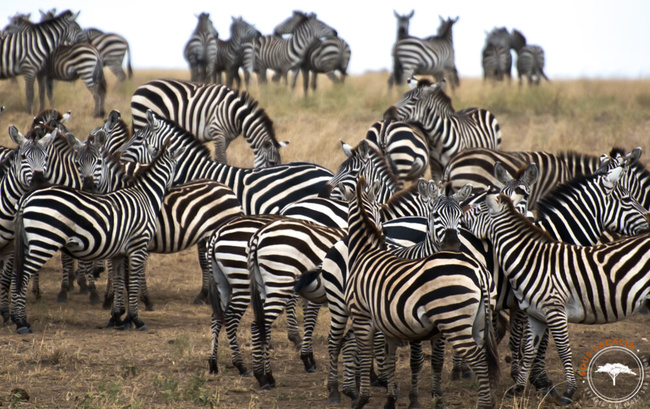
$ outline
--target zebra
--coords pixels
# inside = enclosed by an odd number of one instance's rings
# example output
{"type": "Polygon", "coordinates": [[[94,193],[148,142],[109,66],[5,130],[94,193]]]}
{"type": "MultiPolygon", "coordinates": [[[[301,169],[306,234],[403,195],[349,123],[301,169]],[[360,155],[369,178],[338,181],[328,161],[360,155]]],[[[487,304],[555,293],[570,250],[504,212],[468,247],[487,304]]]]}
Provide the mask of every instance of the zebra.
{"type": "Polygon", "coordinates": [[[433,75],[438,82],[446,77],[450,79],[452,90],[459,85],[454,51],[452,29],[454,24],[458,21],[458,17],[444,19],[440,16],[441,23],[438,29],[438,34],[424,39],[413,37],[408,37],[398,40],[394,45],[392,53],[393,61],[393,72],[387,83],[391,89],[393,85],[400,86],[409,78],[414,75],[433,75]]]}
{"type": "MultiPolygon", "coordinates": [[[[319,73],[326,74],[331,81],[336,84],[344,83],[351,55],[351,49],[349,44],[343,39],[339,37],[335,37],[323,40],[317,40],[309,49],[300,67],[303,80],[303,89],[305,97],[307,96],[309,87],[309,78],[311,74],[311,88],[314,92],[317,87],[317,77],[319,73]],[[339,71],[339,78],[334,72],[339,71]]],[[[292,79],[292,89],[295,88],[297,74],[292,79]]]]}
{"type": "Polygon", "coordinates": [[[258,82],[262,85],[267,84],[266,70],[270,68],[275,71],[273,79],[277,82],[283,77],[287,83],[288,72],[298,70],[310,46],[316,39],[337,37],[336,31],[318,19],[314,13],[302,15],[300,21],[296,26],[291,38],[286,39],[276,36],[264,36],[257,38],[254,42],[254,50],[253,55],[249,52],[244,64],[244,69],[249,74],[254,71],[258,74],[258,82]]]}
{"type": "Polygon", "coordinates": [[[115,299],[108,326],[121,327],[131,323],[140,330],[147,330],[146,325],[139,316],[137,301],[140,279],[143,273],[148,253],[147,248],[155,233],[155,221],[160,210],[165,192],[171,185],[177,165],[185,148],[169,147],[167,142],[160,150],[149,167],[138,176],[132,187],[106,194],[99,195],[57,185],[35,190],[23,199],[16,217],[16,232],[14,278],[17,284],[12,287],[12,319],[19,333],[32,333],[25,311],[25,292],[29,280],[58,250],[63,250],[73,257],[83,260],[101,260],[110,258],[116,271],[114,283],[115,299]],[[128,273],[128,312],[125,322],[120,318],[125,311],[122,294],[125,266],[128,273]]]}
{"type": "MultiPolygon", "coordinates": [[[[40,23],[33,24],[20,31],[8,34],[0,39],[1,56],[3,63],[0,67],[0,79],[10,78],[20,75],[25,76],[26,100],[26,112],[31,115],[34,96],[34,80],[38,78],[38,74],[43,68],[49,55],[53,52],[55,48],[67,42],[72,43],[76,42],[81,33],[81,29],[76,22],[78,14],[73,14],[70,10],[66,10],[50,20],[40,23]]],[[[39,78],[39,88],[44,86],[39,78]]]]}
{"type": "Polygon", "coordinates": [[[414,10],[407,14],[400,15],[395,9],[394,11],[394,15],[397,20],[397,34],[396,41],[410,37],[409,36],[409,32],[410,20],[414,15],[414,10]]]}
{"type": "Polygon", "coordinates": [[[258,169],[236,168],[213,161],[210,157],[210,151],[185,130],[172,121],[157,116],[149,110],[149,124],[134,134],[125,147],[121,156],[122,160],[146,163],[151,159],[147,146],[160,147],[168,137],[171,141],[171,148],[182,146],[186,148],[173,181],[174,185],[185,183],[194,179],[210,179],[218,181],[230,187],[239,198],[244,214],[276,213],[290,203],[309,196],[317,196],[325,189],[327,181],[333,176],[332,172],[319,165],[305,162],[294,162],[269,168],[258,169]]]}
{"type": "Polygon", "coordinates": [[[81,40],[89,43],[97,49],[102,57],[103,66],[109,68],[113,74],[117,77],[120,82],[124,81],[128,78],[132,78],[131,54],[129,43],[122,35],[115,33],[107,33],[95,28],[87,28],[83,30],[81,40]],[[127,73],[124,72],[123,65],[126,56],[126,63],[127,73]]]}
{"type": "MultiPolygon", "coordinates": [[[[374,332],[379,330],[384,334],[387,346],[386,365],[388,376],[387,405],[393,406],[396,400],[395,379],[395,352],[399,338],[411,341],[434,340],[444,337],[472,366],[477,378],[479,394],[479,408],[493,407],[490,384],[498,375],[498,356],[492,324],[492,314],[495,304],[495,287],[484,265],[464,253],[442,251],[422,259],[404,260],[381,248],[382,234],[375,224],[379,217],[378,212],[368,214],[372,209],[373,191],[365,193],[366,180],[362,176],[357,184],[356,193],[349,194],[349,260],[350,277],[345,288],[345,300],[351,315],[361,363],[361,379],[359,396],[352,406],[360,409],[370,400],[370,372],[374,332]],[[433,293],[445,287],[445,297],[441,298],[433,293]],[[403,311],[418,311],[415,317],[403,311]]],[[[435,394],[439,395],[441,391],[439,387],[434,387],[435,394]]]]}
{"type": "Polygon", "coordinates": [[[238,72],[243,63],[243,52],[245,43],[250,43],[262,35],[254,26],[246,22],[241,16],[237,18],[232,17],[232,22],[230,26],[230,38],[226,40],[217,39],[217,54],[215,60],[215,66],[213,72],[213,83],[222,83],[221,72],[225,71],[226,75],[225,85],[231,89],[235,80],[237,83],[237,87],[241,89],[241,79],[238,72]]]}
{"type": "Polygon", "coordinates": [[[501,143],[501,133],[500,126],[495,116],[488,110],[481,108],[468,108],[455,112],[450,99],[444,91],[446,80],[434,83],[422,78],[414,88],[404,94],[400,100],[396,103],[389,110],[397,109],[397,119],[407,122],[417,122],[423,130],[427,139],[429,154],[429,165],[432,178],[438,181],[442,178],[444,168],[453,157],[464,149],[480,147],[498,149],[501,143]]]}
{"type": "Polygon", "coordinates": [[[276,139],[273,123],[266,112],[248,92],[240,92],[219,84],[198,84],[180,80],[168,80],[152,80],[142,85],[135,90],[131,103],[134,132],[147,125],[146,112],[150,109],[156,114],[176,122],[196,137],[200,142],[213,141],[215,148],[215,158],[219,163],[227,164],[226,149],[233,140],[241,133],[255,154],[254,167],[260,168],[279,165],[281,161],[279,149],[287,145],[288,141],[281,142],[276,139]]]}
{"type": "Polygon", "coordinates": [[[94,117],[102,117],[106,114],[104,107],[107,84],[104,76],[102,59],[97,49],[93,45],[82,43],[71,45],[60,45],[48,56],[44,68],[39,74],[45,77],[45,89],[40,87],[39,92],[42,110],[44,102],[46,90],[50,105],[54,105],[53,96],[53,80],[74,81],[78,79],[82,80],[92,95],[95,103],[94,117]]]}
{"type": "Polygon", "coordinates": [[[511,283],[519,304],[526,310],[528,323],[523,360],[514,390],[517,394],[523,389],[528,379],[530,365],[547,328],[550,330],[563,365],[566,388],[561,400],[563,404],[569,404],[577,388],[571,357],[571,352],[567,330],[567,323],[596,324],[618,321],[636,312],[650,295],[650,266],[646,256],[650,248],[650,234],[644,234],[623,239],[610,243],[587,247],[571,245],[554,241],[546,233],[532,226],[530,221],[520,216],[513,208],[513,201],[505,195],[488,195],[485,202],[487,210],[476,206],[464,215],[464,223],[477,237],[486,238],[492,242],[500,264],[511,283]],[[507,256],[516,253],[518,257],[507,256]]]}
{"type": "MultiPolygon", "coordinates": [[[[10,246],[15,237],[15,227],[14,220],[18,210],[19,202],[32,186],[37,186],[45,178],[44,174],[47,170],[47,162],[48,146],[55,137],[50,133],[36,137],[30,133],[26,137],[12,124],[9,128],[9,134],[12,140],[17,146],[9,152],[1,162],[0,191],[2,199],[0,203],[0,267],[2,268],[0,278],[0,313],[5,323],[10,323],[9,295],[12,277],[13,257],[10,246]]],[[[36,133],[42,130],[31,130],[36,133]]]]}
{"type": "MultiPolygon", "coordinates": [[[[285,307],[294,294],[294,284],[302,272],[312,269],[321,262],[326,253],[333,245],[347,234],[346,229],[319,226],[305,221],[287,217],[268,224],[257,231],[249,240],[248,267],[250,275],[251,298],[255,319],[251,326],[253,350],[253,372],[261,389],[269,389],[275,386],[275,380],[272,373],[268,348],[272,324],[285,307]]],[[[305,290],[300,294],[317,305],[310,311],[305,311],[305,338],[302,344],[300,355],[307,372],[314,372],[316,367],[311,346],[311,333],[315,325],[319,306],[326,301],[325,292],[322,286],[314,291],[305,290]]]]}
{"type": "Polygon", "coordinates": [[[191,35],[184,48],[184,57],[189,64],[192,82],[208,82],[213,76],[217,54],[217,45],[218,33],[210,19],[210,14],[204,12],[197,16],[198,20],[197,26],[191,35]]]}
{"type": "Polygon", "coordinates": [[[482,51],[483,80],[503,81],[506,76],[509,82],[511,78],[512,57],[509,48],[505,48],[487,44],[482,51]]]}
{"type": "Polygon", "coordinates": [[[520,87],[523,83],[523,77],[526,77],[529,85],[539,85],[542,78],[550,81],[544,72],[545,60],[545,54],[543,48],[538,45],[527,45],[526,39],[520,31],[513,29],[511,36],[511,45],[517,54],[517,68],[520,87]]]}

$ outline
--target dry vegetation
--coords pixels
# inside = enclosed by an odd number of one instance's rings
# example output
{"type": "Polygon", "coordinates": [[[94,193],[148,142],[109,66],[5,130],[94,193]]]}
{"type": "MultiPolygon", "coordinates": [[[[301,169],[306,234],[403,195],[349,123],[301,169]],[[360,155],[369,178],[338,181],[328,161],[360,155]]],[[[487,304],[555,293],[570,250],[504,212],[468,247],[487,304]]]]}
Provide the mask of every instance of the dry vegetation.
{"type": "MultiPolygon", "coordinates": [[[[284,316],[279,319],[274,329],[272,363],[278,384],[277,389],[261,393],[254,378],[242,378],[232,366],[224,334],[220,337],[219,376],[210,376],[207,369],[210,340],[208,307],[189,305],[200,287],[200,275],[194,249],[174,255],[151,255],[148,269],[149,287],[158,308],[141,314],[150,329],[146,332],[102,330],[110,314],[97,306],[89,306],[88,297],[74,293],[65,305],[54,302],[59,287],[60,265],[58,257],[46,265],[42,275],[43,300],[38,302],[30,295],[27,307],[34,335],[16,335],[14,327],[0,327],[0,407],[82,407],[86,408],[120,407],[144,408],[153,407],[284,408],[327,407],[326,377],[328,313],[323,308],[313,345],[319,367],[316,374],[305,374],[299,357],[286,338],[284,316]],[[22,400],[16,388],[26,391],[30,400],[22,400]]],[[[534,89],[482,84],[480,80],[465,79],[453,97],[455,109],[478,105],[494,112],[502,126],[503,150],[573,150],[598,154],[608,152],[614,145],[630,149],[641,146],[646,153],[641,161],[650,162],[650,81],[555,81],[534,89]]],[[[386,92],[387,73],[370,73],[349,78],[343,87],[334,87],[323,77],[318,91],[305,100],[301,91],[290,92],[284,86],[270,85],[266,90],[253,85],[251,92],[274,120],[278,139],[292,142],[283,152],[283,161],[313,161],[334,170],[343,159],[338,140],[354,143],[364,137],[367,129],[400,94],[386,92]]],[[[621,323],[602,327],[570,327],[574,363],[578,364],[589,348],[610,337],[632,339],[641,353],[650,356],[650,317],[641,315],[621,323]]],[[[92,98],[82,84],[58,83],[55,92],[57,110],[73,110],[69,128],[81,139],[103,121],[92,117],[92,98]]],[[[118,109],[129,123],[130,119],[129,99],[136,87],[149,79],[167,77],[188,79],[186,71],[139,71],[131,81],[118,84],[108,72],[109,88],[106,110],[118,109]]],[[[14,123],[24,133],[33,116],[24,113],[24,86],[21,79],[18,85],[7,80],[0,83],[0,104],[7,108],[0,116],[0,129],[14,123]]],[[[476,401],[476,386],[470,381],[450,381],[446,371],[443,388],[449,408],[472,408],[476,401]]],[[[526,408],[549,407],[532,391],[522,404],[502,398],[505,387],[511,384],[508,365],[503,363],[501,385],[496,392],[500,408],[526,408]]],[[[228,150],[231,163],[241,166],[252,166],[252,154],[241,138],[228,150]]],[[[407,406],[408,362],[406,349],[399,356],[400,407],[407,406]]],[[[563,374],[552,344],[547,358],[553,381],[561,382],[563,374]]],[[[245,357],[250,364],[249,312],[240,331],[245,357]]],[[[430,369],[426,367],[421,382],[422,407],[428,407],[430,369]]],[[[583,394],[587,386],[580,384],[575,407],[586,408],[594,406],[583,394]]],[[[374,388],[370,408],[383,404],[383,390],[374,388]]],[[[0,145],[13,146],[6,132],[0,132],[0,145]]],[[[650,409],[650,394],[637,407],[650,409]]],[[[334,407],[349,407],[346,400],[334,407]]],[[[502,355],[506,354],[505,341],[501,346],[502,355]]]]}

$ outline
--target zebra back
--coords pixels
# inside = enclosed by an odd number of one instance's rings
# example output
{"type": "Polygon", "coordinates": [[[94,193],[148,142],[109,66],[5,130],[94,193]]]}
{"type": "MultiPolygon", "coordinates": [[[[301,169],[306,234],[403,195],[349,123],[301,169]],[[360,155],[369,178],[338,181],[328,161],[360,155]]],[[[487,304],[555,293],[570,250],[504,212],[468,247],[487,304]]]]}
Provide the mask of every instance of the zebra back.
{"type": "Polygon", "coordinates": [[[189,63],[191,74],[191,81],[202,82],[209,81],[212,77],[217,54],[217,45],[218,33],[211,22],[209,13],[202,12],[198,17],[198,22],[196,27],[185,46],[184,51],[184,57],[189,63]]]}
{"type": "Polygon", "coordinates": [[[178,80],[153,80],[137,88],[131,100],[133,123],[133,130],[137,131],[147,124],[146,115],[147,110],[152,110],[155,114],[176,122],[202,142],[214,141],[217,160],[226,164],[226,150],[231,141],[241,134],[252,149],[255,156],[254,167],[259,168],[281,164],[279,149],[289,142],[279,142],[276,138],[273,123],[266,112],[248,92],[240,92],[219,84],[199,84],[178,80]]]}

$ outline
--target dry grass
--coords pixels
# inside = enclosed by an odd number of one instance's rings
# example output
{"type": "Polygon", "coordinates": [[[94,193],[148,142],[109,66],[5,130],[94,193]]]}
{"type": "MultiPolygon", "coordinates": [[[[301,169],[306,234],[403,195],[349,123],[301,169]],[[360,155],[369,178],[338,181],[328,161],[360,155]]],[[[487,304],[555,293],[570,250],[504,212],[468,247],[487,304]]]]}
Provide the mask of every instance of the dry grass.
{"type": "MultiPolygon", "coordinates": [[[[254,378],[241,378],[232,366],[224,335],[220,336],[220,375],[211,377],[206,370],[210,345],[209,308],[189,305],[201,283],[194,249],[171,255],[151,255],[148,270],[149,287],[158,309],[141,313],[150,330],[146,332],[120,332],[102,329],[109,316],[107,311],[89,305],[87,297],[73,294],[65,305],[54,302],[59,287],[60,263],[58,256],[45,266],[42,276],[43,301],[38,302],[29,296],[27,310],[35,333],[28,336],[16,335],[13,327],[0,327],[0,407],[21,407],[146,408],[153,407],[284,408],[327,407],[326,377],[328,313],[321,313],[314,346],[319,369],[316,374],[305,374],[297,353],[286,338],[285,317],[280,317],[273,331],[272,365],[279,385],[274,391],[259,392],[254,378]],[[21,388],[31,397],[25,402],[14,389],[21,388]]],[[[614,144],[629,149],[640,146],[648,153],[650,124],[650,81],[553,81],[537,89],[487,85],[478,80],[465,79],[453,97],[455,109],[478,106],[490,109],[501,122],[504,150],[574,150],[598,154],[608,152],[614,144]]],[[[371,123],[381,118],[383,111],[401,95],[398,91],[386,92],[387,73],[372,73],[348,79],[341,88],[321,77],[318,91],[305,100],[300,89],[293,92],[273,84],[265,90],[253,85],[250,91],[274,120],[278,139],[292,141],[283,151],[283,161],[313,161],[334,170],[344,157],[337,140],[355,143],[364,137],[371,123]]],[[[591,346],[611,336],[630,338],[646,357],[650,354],[648,316],[640,316],[605,327],[570,327],[575,364],[591,346]]],[[[56,108],[74,113],[68,127],[81,139],[103,122],[92,117],[92,98],[82,84],[59,84],[55,88],[56,108]]],[[[134,79],[118,85],[110,73],[106,110],[117,109],[130,122],[129,98],[137,86],[150,79],[165,77],[188,79],[186,71],[136,71],[134,79]]],[[[0,104],[8,109],[0,115],[0,129],[12,124],[25,131],[33,116],[24,113],[24,84],[4,80],[0,85],[0,104]]],[[[476,386],[470,381],[451,382],[445,374],[443,388],[449,408],[473,407],[476,397],[476,386]]],[[[504,363],[500,386],[496,393],[500,407],[520,409],[546,407],[535,392],[528,392],[523,403],[500,398],[511,383],[504,363]]],[[[251,152],[241,138],[229,150],[229,160],[237,166],[252,166],[251,152]]],[[[407,405],[408,351],[400,350],[399,376],[402,395],[400,407],[407,405]]],[[[249,313],[240,331],[244,356],[250,367],[249,313]]],[[[556,383],[562,379],[556,352],[551,348],[547,364],[556,383]]],[[[430,369],[426,367],[421,384],[421,403],[428,408],[430,369]]],[[[370,407],[378,407],[383,400],[381,390],[375,388],[370,407]]],[[[593,404],[579,394],[577,407],[588,408],[593,404]]],[[[0,145],[13,146],[6,132],[1,132],[0,145]]],[[[346,400],[332,407],[348,407],[346,400]]],[[[647,400],[637,407],[650,408],[647,400]]],[[[507,353],[503,342],[500,352],[507,353]]]]}

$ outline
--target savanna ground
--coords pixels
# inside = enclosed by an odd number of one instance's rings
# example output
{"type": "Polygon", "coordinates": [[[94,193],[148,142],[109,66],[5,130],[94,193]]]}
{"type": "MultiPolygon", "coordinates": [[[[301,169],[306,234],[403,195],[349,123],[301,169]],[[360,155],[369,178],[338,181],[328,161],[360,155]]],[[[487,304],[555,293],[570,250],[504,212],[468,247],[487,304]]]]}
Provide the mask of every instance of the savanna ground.
{"type": "MultiPolygon", "coordinates": [[[[147,274],[149,287],[156,304],[156,311],[142,311],[148,332],[103,330],[110,314],[99,306],[90,306],[87,296],[71,293],[66,304],[55,303],[60,281],[60,260],[56,256],[42,271],[43,300],[37,301],[29,294],[27,310],[34,334],[17,335],[13,326],[0,327],[0,406],[34,408],[75,407],[93,408],[114,407],[147,408],[151,407],[286,408],[325,407],[349,407],[347,397],[338,405],[328,406],[326,389],[328,312],[323,308],[313,341],[318,370],[312,374],[305,373],[297,351],[287,339],[284,315],[279,318],[273,329],[272,364],[278,387],[271,391],[260,391],[253,377],[240,377],[230,363],[230,355],[223,331],[220,338],[219,375],[208,375],[207,359],[210,349],[210,308],[190,305],[200,286],[200,272],[194,248],[178,254],[150,256],[147,274]],[[21,400],[21,390],[30,397],[21,400]]],[[[502,126],[503,150],[573,150],[596,154],[607,153],[614,146],[650,150],[650,80],[619,81],[603,80],[552,81],[536,89],[503,84],[493,86],[476,79],[464,79],[452,97],[455,109],[477,106],[492,110],[502,126]]],[[[274,121],[277,139],[292,141],[283,151],[283,161],[312,161],[334,170],[344,158],[338,140],[354,144],[364,137],[369,126],[401,95],[401,91],[387,92],[385,72],[350,77],[342,87],[332,86],[327,78],[321,78],[318,91],[304,100],[301,90],[289,91],[286,87],[273,84],[262,90],[254,83],[250,90],[274,121]]],[[[577,369],[586,353],[607,339],[622,338],[632,341],[641,354],[650,357],[650,315],[640,315],[619,323],[606,326],[570,326],[574,365],[577,369]]],[[[55,109],[73,112],[68,127],[81,140],[92,130],[103,123],[103,119],[92,118],[93,101],[82,83],[58,83],[55,89],[55,109]]],[[[186,71],[136,71],[133,79],[119,84],[107,70],[109,85],[106,110],[118,109],[130,124],[130,97],[136,87],[153,78],[189,78],[186,71]]],[[[0,82],[0,104],[7,108],[0,116],[0,129],[14,124],[25,133],[33,116],[24,113],[25,99],[22,77],[17,84],[7,80],[0,82]]],[[[504,391],[511,383],[505,341],[500,346],[502,364],[501,381],[495,393],[498,407],[509,408],[554,407],[552,402],[542,402],[534,391],[527,391],[522,402],[504,398],[504,391]]],[[[476,403],[476,385],[471,381],[450,381],[447,366],[442,383],[448,408],[472,408],[476,403]]],[[[399,407],[408,406],[408,349],[400,349],[398,375],[401,396],[399,407]]],[[[240,137],[229,149],[229,162],[239,166],[252,166],[252,153],[240,137]]],[[[546,360],[553,380],[559,385],[564,377],[552,342],[546,360]]],[[[249,323],[252,315],[248,311],[239,334],[246,362],[251,366],[249,323]]],[[[420,382],[422,407],[430,407],[430,369],[427,364],[420,382]]],[[[576,409],[596,406],[586,395],[587,387],[579,376],[576,409]]],[[[383,390],[374,387],[369,408],[383,405],[383,390]]],[[[14,146],[6,132],[0,133],[0,145],[14,146]]],[[[650,391],[635,407],[650,408],[650,391]]],[[[105,274],[98,284],[101,292],[105,287],[105,274]]],[[[650,163],[647,152],[640,160],[650,163]]]]}

